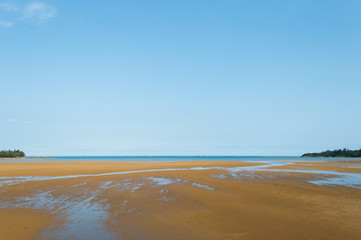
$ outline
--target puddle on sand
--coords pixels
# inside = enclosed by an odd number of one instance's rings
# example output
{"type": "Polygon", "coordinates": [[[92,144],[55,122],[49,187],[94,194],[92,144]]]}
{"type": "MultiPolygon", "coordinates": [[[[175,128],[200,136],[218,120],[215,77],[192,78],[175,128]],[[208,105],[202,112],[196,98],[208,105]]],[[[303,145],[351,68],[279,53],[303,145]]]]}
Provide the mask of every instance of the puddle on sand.
{"type": "Polygon", "coordinates": [[[293,163],[269,163],[269,164],[258,166],[244,167],[228,168],[228,173],[216,174],[212,175],[212,177],[221,178],[225,179],[229,177],[239,179],[243,177],[252,179],[261,178],[273,178],[275,173],[279,172],[288,173],[303,173],[319,175],[321,179],[311,180],[306,180],[310,183],[320,185],[336,185],[349,187],[361,189],[361,174],[357,173],[349,173],[333,171],[317,170],[293,169],[292,170],[286,169],[270,169],[269,167],[286,166],[293,163]],[[271,174],[256,174],[261,171],[264,172],[268,172],[271,174]]]}
{"type": "MultiPolygon", "coordinates": [[[[62,194],[55,190],[42,191],[38,190],[26,196],[18,197],[6,197],[4,196],[0,198],[0,208],[24,208],[41,209],[49,211],[49,212],[57,215],[50,227],[44,230],[39,237],[40,240],[45,239],[59,240],[66,239],[82,240],[84,239],[95,240],[99,239],[110,240],[120,239],[115,237],[115,235],[106,229],[105,222],[108,218],[109,213],[107,211],[104,203],[95,201],[101,193],[100,191],[89,191],[88,189],[79,188],[75,189],[80,192],[80,197],[73,196],[71,192],[67,194],[62,194]]],[[[79,184],[74,186],[82,186],[85,184],[79,184]]]]}
{"type": "MultiPolygon", "coordinates": [[[[160,188],[158,200],[168,202],[176,199],[175,195],[166,187],[171,184],[189,184],[193,186],[210,190],[214,188],[205,185],[178,178],[154,177],[136,177],[131,178],[99,182],[94,183],[90,178],[68,187],[62,185],[59,181],[54,181],[53,185],[47,189],[39,189],[34,185],[35,191],[29,191],[22,196],[16,196],[12,197],[4,195],[0,197],[0,208],[22,208],[43,209],[55,214],[57,216],[51,226],[42,233],[40,239],[52,239],[56,240],[61,239],[90,239],[88,240],[103,239],[108,240],[117,239],[114,234],[108,231],[105,224],[109,219],[108,205],[105,192],[108,191],[120,193],[126,191],[130,193],[139,190],[144,187],[156,187],[160,188]]],[[[120,213],[132,214],[136,213],[136,208],[129,206],[128,200],[124,200],[119,207],[120,213]]],[[[24,177],[25,182],[35,179],[34,181],[47,180],[51,180],[47,177],[24,177]]],[[[9,182],[8,177],[4,181],[9,182]]]]}
{"type": "Polygon", "coordinates": [[[114,234],[106,230],[105,222],[108,218],[109,214],[106,210],[104,210],[102,205],[96,202],[92,202],[94,196],[83,200],[83,201],[71,205],[71,207],[66,208],[61,214],[64,218],[66,223],[59,228],[55,229],[50,228],[41,234],[41,238],[46,239],[50,239],[59,240],[68,239],[81,240],[85,239],[90,240],[99,240],[97,239],[112,240],[118,239],[114,234]]]}
{"type": "Polygon", "coordinates": [[[158,185],[161,186],[168,185],[174,183],[179,183],[183,182],[184,183],[191,183],[191,185],[201,188],[204,188],[208,190],[214,190],[214,188],[207,185],[200,184],[195,182],[190,182],[186,180],[182,179],[171,179],[171,178],[147,177],[146,179],[152,180],[154,182],[158,185]]]}
{"type": "Polygon", "coordinates": [[[156,184],[161,186],[165,185],[168,185],[173,183],[173,180],[169,178],[165,178],[153,177],[148,177],[145,179],[148,179],[156,183],[158,183],[156,184]]]}
{"type": "Polygon", "coordinates": [[[208,190],[214,190],[214,188],[207,185],[200,184],[198,183],[192,183],[192,185],[200,188],[204,188],[208,190]]]}

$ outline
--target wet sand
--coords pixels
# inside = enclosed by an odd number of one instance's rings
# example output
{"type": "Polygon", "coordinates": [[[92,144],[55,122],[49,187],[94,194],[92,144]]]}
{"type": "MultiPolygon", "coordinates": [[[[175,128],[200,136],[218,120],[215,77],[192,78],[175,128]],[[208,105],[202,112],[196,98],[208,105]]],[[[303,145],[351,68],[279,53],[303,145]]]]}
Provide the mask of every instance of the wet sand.
{"type": "Polygon", "coordinates": [[[344,163],[314,163],[306,162],[271,164],[252,162],[199,161],[195,162],[152,163],[84,162],[0,163],[0,225],[1,239],[110,239],[286,239],[361,239],[361,164],[356,162],[344,163]]]}
{"type": "Polygon", "coordinates": [[[52,220],[51,216],[47,213],[42,210],[36,210],[20,208],[13,209],[0,209],[0,227],[1,239],[21,240],[22,239],[35,239],[41,232],[52,220]]]}

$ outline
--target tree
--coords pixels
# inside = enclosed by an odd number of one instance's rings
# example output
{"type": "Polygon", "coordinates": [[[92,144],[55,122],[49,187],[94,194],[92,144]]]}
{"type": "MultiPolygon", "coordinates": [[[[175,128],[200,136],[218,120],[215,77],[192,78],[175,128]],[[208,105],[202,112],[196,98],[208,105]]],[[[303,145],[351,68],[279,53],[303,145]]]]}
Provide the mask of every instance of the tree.
{"type": "Polygon", "coordinates": [[[361,149],[359,150],[350,150],[346,148],[342,149],[339,149],[331,151],[329,150],[319,153],[306,153],[301,156],[302,157],[347,157],[356,158],[361,157],[361,149]]]}
{"type": "Polygon", "coordinates": [[[13,149],[15,150],[4,150],[0,151],[0,158],[16,158],[25,157],[25,153],[23,151],[17,150],[13,149]]]}

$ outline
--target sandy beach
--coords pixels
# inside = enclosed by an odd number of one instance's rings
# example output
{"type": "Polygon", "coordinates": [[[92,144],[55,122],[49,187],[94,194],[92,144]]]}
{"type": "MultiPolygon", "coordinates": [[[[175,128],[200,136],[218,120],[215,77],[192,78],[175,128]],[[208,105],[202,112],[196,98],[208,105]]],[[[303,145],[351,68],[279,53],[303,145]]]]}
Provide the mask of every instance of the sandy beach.
{"type": "Polygon", "coordinates": [[[0,163],[0,231],[4,240],[31,239],[165,239],[287,239],[360,239],[361,233],[361,164],[357,162],[301,162],[278,164],[230,161],[207,161],[152,163],[101,162],[90,161],[86,162],[4,162],[0,163]]]}
{"type": "Polygon", "coordinates": [[[361,240],[361,113],[360,109],[361,97],[361,0],[343,1],[318,0],[264,1],[239,0],[189,1],[110,0],[106,1],[4,0],[0,2],[0,103],[0,240],[361,240]]]}

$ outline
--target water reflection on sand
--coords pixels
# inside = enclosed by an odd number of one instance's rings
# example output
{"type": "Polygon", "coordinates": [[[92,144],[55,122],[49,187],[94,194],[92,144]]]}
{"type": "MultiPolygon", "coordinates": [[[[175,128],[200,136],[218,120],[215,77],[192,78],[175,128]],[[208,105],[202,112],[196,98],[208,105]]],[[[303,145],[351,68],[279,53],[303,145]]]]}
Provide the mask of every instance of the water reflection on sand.
{"type": "Polygon", "coordinates": [[[219,172],[210,174],[209,178],[241,180],[273,179],[279,177],[279,174],[300,174],[299,179],[315,185],[333,185],[361,189],[361,174],[333,171],[302,169],[278,169],[276,168],[294,164],[290,162],[266,162],[262,165],[258,166],[232,167],[199,167],[155,169],[138,170],[92,174],[57,176],[32,176],[0,177],[0,190],[4,192],[10,186],[34,182],[53,181],[53,186],[46,189],[34,187],[34,191],[28,192],[24,195],[16,195],[8,196],[3,194],[0,198],[0,208],[24,208],[43,209],[56,214],[57,218],[53,224],[42,232],[40,239],[103,239],[107,240],[120,239],[111,230],[107,229],[107,223],[110,218],[109,208],[118,207],[120,213],[135,214],[144,214],[133,205],[131,199],[125,199],[116,206],[112,205],[111,201],[105,197],[113,193],[126,192],[130,196],[138,191],[150,189],[158,189],[157,200],[167,202],[177,201],[177,196],[166,188],[170,185],[186,185],[200,190],[197,191],[217,191],[217,187],[202,183],[180,178],[152,176],[142,177],[137,176],[133,178],[132,176],[141,173],[164,173],[172,171],[206,171],[215,170],[219,172]],[[103,181],[95,178],[127,174],[128,178],[103,181]],[[69,187],[64,185],[60,180],[79,179],[78,183],[69,187]],[[94,181],[98,182],[95,189],[94,181]],[[64,186],[69,189],[64,192],[64,186]]]}

